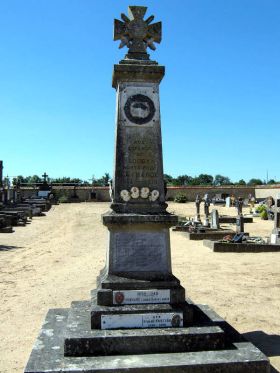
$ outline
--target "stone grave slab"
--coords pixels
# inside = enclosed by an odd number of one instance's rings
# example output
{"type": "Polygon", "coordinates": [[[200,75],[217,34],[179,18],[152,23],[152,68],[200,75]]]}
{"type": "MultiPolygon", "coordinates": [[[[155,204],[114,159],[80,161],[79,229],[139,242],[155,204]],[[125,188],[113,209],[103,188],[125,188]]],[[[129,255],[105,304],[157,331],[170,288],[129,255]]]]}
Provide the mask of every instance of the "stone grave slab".
{"type": "Polygon", "coordinates": [[[244,243],[231,243],[214,241],[208,240],[203,240],[203,245],[209,248],[215,252],[253,252],[255,253],[260,252],[276,252],[280,251],[280,245],[274,244],[266,244],[244,243]]]}

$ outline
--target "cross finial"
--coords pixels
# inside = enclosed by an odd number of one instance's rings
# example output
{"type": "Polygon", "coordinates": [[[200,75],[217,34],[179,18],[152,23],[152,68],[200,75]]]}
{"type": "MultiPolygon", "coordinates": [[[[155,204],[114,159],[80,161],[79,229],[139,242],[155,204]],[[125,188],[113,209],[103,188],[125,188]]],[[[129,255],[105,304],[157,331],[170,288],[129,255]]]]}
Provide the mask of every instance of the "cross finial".
{"type": "Polygon", "coordinates": [[[43,178],[45,183],[46,183],[48,175],[47,175],[45,171],[44,174],[42,176],[43,178]]]}
{"type": "Polygon", "coordinates": [[[147,47],[153,50],[156,49],[154,42],[159,43],[161,42],[162,32],[161,33],[162,27],[161,22],[150,24],[153,20],[155,16],[150,16],[147,20],[143,20],[148,7],[136,6],[128,6],[128,17],[122,13],[121,15],[122,21],[115,19],[114,22],[114,40],[121,40],[119,48],[126,46],[129,48],[126,58],[133,59],[148,60],[149,56],[146,51],[147,47]]]}

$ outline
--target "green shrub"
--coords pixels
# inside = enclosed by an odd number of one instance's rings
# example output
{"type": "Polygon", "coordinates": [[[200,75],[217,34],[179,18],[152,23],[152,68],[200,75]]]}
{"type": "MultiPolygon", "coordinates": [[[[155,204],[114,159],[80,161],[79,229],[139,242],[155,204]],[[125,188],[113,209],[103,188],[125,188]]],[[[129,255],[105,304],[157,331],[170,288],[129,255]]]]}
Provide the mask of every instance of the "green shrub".
{"type": "Polygon", "coordinates": [[[256,208],[256,212],[260,213],[260,214],[265,211],[267,211],[267,209],[266,205],[262,204],[264,205],[261,205],[256,208]]]}
{"type": "Polygon", "coordinates": [[[263,210],[260,214],[261,219],[266,220],[268,220],[268,215],[267,210],[263,210]]]}
{"type": "Polygon", "coordinates": [[[177,194],[174,199],[174,202],[181,203],[186,203],[187,201],[187,197],[183,194],[177,194]]]}
{"type": "Polygon", "coordinates": [[[59,203],[65,203],[69,202],[68,198],[64,195],[63,195],[59,197],[58,200],[59,203]]]}

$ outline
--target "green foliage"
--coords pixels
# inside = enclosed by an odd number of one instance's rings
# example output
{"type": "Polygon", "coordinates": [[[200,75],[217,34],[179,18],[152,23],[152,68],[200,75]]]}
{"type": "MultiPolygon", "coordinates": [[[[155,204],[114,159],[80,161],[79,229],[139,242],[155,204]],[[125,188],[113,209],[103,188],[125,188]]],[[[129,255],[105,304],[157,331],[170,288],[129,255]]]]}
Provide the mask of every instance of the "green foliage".
{"type": "Polygon", "coordinates": [[[164,174],[164,179],[169,186],[171,184],[172,186],[173,180],[174,180],[172,176],[167,174],[164,174]]]}
{"type": "Polygon", "coordinates": [[[82,184],[83,182],[82,180],[78,178],[62,177],[60,178],[55,178],[51,179],[51,182],[54,183],[59,183],[63,184],[61,183],[68,184],[82,184]]]}
{"type": "Polygon", "coordinates": [[[213,176],[211,175],[205,174],[201,174],[198,176],[193,178],[191,185],[212,185],[214,180],[213,176]]]}
{"type": "Polygon", "coordinates": [[[68,203],[69,201],[67,197],[68,196],[62,195],[58,198],[58,202],[61,203],[68,203]]]}
{"type": "Polygon", "coordinates": [[[259,205],[256,209],[256,212],[260,213],[267,210],[267,206],[265,204],[261,204],[263,205],[259,205]]]}
{"type": "Polygon", "coordinates": [[[266,220],[268,220],[268,216],[267,207],[264,203],[263,205],[258,206],[256,210],[256,213],[257,211],[260,215],[261,219],[266,220]]]}
{"type": "Polygon", "coordinates": [[[268,220],[268,215],[267,210],[263,210],[260,214],[261,219],[266,220],[268,220]]]}
{"type": "Polygon", "coordinates": [[[237,184],[238,185],[246,185],[246,183],[244,179],[240,179],[237,184]]]}
{"type": "Polygon", "coordinates": [[[263,183],[261,179],[253,178],[249,180],[248,185],[262,185],[263,183]]]}
{"type": "Polygon", "coordinates": [[[183,194],[179,193],[181,194],[177,194],[174,199],[174,202],[181,203],[186,203],[187,201],[187,197],[183,194]]]}
{"type": "Polygon", "coordinates": [[[214,181],[214,185],[219,186],[225,185],[229,185],[233,183],[231,181],[228,177],[218,174],[217,176],[216,174],[214,181]]]}

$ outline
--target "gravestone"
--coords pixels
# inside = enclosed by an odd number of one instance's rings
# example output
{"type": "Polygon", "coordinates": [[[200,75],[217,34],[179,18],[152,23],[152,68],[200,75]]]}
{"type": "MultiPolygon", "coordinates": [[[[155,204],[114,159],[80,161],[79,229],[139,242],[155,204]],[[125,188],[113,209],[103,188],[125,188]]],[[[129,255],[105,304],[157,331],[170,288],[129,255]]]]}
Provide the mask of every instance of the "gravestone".
{"type": "Polygon", "coordinates": [[[204,210],[205,218],[203,224],[203,226],[208,227],[209,227],[210,223],[209,225],[209,209],[211,201],[208,194],[206,193],[203,199],[204,201],[204,210]]]}
{"type": "Polygon", "coordinates": [[[244,233],[244,219],[243,215],[238,215],[236,218],[236,233],[244,233]]]}
{"type": "Polygon", "coordinates": [[[121,14],[122,21],[115,20],[114,40],[121,40],[120,47],[127,46],[129,50],[124,60],[114,66],[113,85],[117,92],[115,162],[111,196],[111,211],[103,215],[102,219],[110,234],[105,266],[97,280],[97,289],[93,290],[91,300],[73,302],[70,309],[57,309],[49,311],[24,373],[126,372],[190,372],[195,371],[233,373],[238,365],[239,372],[267,372],[267,359],[260,351],[248,343],[223,320],[205,306],[199,306],[185,300],[185,291],[180,282],[172,273],[169,228],[177,223],[178,217],[166,212],[165,193],[163,178],[159,86],[164,74],[164,67],[149,59],[146,48],[155,49],[154,42],[161,42],[161,23],[152,23],[154,16],[144,19],[147,7],[129,6],[128,16],[121,14]]]}
{"type": "Polygon", "coordinates": [[[274,227],[271,236],[271,244],[280,244],[280,193],[278,193],[276,199],[275,198],[274,217],[274,227]]]}
{"type": "Polygon", "coordinates": [[[227,208],[231,207],[231,199],[228,195],[228,197],[226,197],[226,207],[229,207],[227,208]]]}
{"type": "Polygon", "coordinates": [[[217,209],[213,209],[211,212],[211,220],[210,225],[212,229],[220,229],[219,218],[219,214],[217,209]]]}
{"type": "Polygon", "coordinates": [[[200,213],[200,205],[202,201],[199,194],[198,196],[197,194],[195,201],[196,211],[195,222],[199,222],[199,223],[201,222],[200,213]]]}

